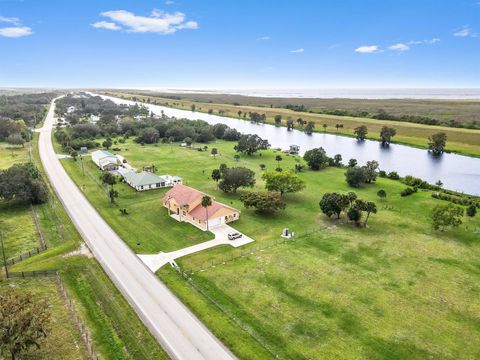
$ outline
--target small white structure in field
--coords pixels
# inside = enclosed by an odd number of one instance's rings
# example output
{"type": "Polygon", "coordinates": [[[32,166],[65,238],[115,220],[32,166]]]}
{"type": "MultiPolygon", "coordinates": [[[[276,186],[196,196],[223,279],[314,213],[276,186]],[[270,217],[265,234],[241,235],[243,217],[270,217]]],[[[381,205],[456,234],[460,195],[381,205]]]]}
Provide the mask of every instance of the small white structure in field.
{"type": "Polygon", "coordinates": [[[290,239],[294,237],[294,233],[289,231],[288,227],[287,229],[286,227],[282,232],[281,237],[282,237],[286,239],[290,239]]]}
{"type": "Polygon", "coordinates": [[[118,160],[116,156],[111,153],[107,151],[102,150],[93,151],[91,156],[92,160],[100,169],[104,171],[108,171],[117,170],[118,168],[118,160]]]}

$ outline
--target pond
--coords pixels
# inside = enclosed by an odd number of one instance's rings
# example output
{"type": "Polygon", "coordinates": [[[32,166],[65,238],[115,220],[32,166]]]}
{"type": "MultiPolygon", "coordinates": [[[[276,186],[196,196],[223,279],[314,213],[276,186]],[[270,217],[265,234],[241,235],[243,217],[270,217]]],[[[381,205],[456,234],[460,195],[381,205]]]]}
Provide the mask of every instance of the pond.
{"type": "MultiPolygon", "coordinates": [[[[300,146],[300,153],[318,147],[323,147],[328,155],[332,157],[336,154],[341,154],[345,164],[351,158],[355,158],[361,166],[370,160],[378,160],[381,169],[387,172],[396,171],[402,176],[410,175],[421,178],[432,184],[439,180],[443,182],[444,188],[475,195],[480,195],[480,158],[466,156],[454,154],[444,154],[438,157],[431,154],[425,150],[398,144],[392,144],[387,147],[382,147],[379,142],[370,140],[359,142],[353,138],[331,134],[317,133],[310,135],[298,130],[289,131],[284,127],[278,127],[268,124],[254,124],[249,121],[197,112],[182,110],[151,104],[144,104],[155,114],[161,115],[162,110],[168,117],[184,118],[194,120],[203,120],[211,124],[223,123],[245,134],[256,134],[269,141],[273,148],[287,149],[292,144],[300,146]]],[[[135,102],[108,96],[101,96],[111,100],[118,104],[133,104],[135,102]]]]}

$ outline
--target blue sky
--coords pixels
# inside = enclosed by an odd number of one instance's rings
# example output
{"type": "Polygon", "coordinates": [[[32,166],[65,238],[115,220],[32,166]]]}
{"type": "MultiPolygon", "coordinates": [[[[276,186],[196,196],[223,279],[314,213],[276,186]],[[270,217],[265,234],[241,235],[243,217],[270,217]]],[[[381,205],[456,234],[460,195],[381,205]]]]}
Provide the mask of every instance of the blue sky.
{"type": "Polygon", "coordinates": [[[284,88],[463,87],[480,87],[480,0],[424,0],[262,1],[258,0],[226,1],[189,1],[185,0],[141,1],[108,1],[0,0],[0,86],[191,88],[284,88]]]}

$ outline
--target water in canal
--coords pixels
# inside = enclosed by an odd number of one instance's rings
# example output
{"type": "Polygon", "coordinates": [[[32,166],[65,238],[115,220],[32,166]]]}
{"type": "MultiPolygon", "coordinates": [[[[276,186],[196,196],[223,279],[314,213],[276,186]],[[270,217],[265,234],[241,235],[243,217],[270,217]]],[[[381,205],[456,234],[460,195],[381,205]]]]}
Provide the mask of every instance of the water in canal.
{"type": "MultiPolygon", "coordinates": [[[[279,148],[286,149],[293,144],[299,145],[302,153],[312,148],[323,147],[328,155],[332,157],[336,154],[341,154],[345,164],[351,158],[355,158],[360,165],[370,160],[378,160],[381,169],[387,171],[397,171],[401,176],[412,175],[423,179],[432,184],[439,180],[443,182],[445,188],[476,195],[480,195],[480,159],[456,154],[444,154],[439,157],[432,156],[428,151],[403,145],[393,144],[386,148],[381,146],[379,142],[368,140],[360,142],[353,138],[331,134],[316,133],[308,135],[298,130],[289,131],[284,127],[278,127],[268,124],[255,124],[248,121],[203,113],[177,109],[151,104],[144,104],[155,114],[161,114],[162,110],[166,116],[196,120],[203,120],[211,124],[223,123],[245,134],[256,134],[269,141],[273,148],[279,148]]],[[[112,97],[102,96],[120,104],[133,104],[135,102],[112,97]]]]}

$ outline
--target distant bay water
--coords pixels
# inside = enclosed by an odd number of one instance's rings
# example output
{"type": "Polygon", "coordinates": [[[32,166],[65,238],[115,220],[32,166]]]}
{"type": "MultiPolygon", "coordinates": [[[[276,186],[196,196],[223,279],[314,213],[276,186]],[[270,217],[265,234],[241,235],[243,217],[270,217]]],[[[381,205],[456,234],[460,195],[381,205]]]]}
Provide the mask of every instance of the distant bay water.
{"type": "Polygon", "coordinates": [[[360,99],[459,99],[457,100],[480,99],[480,88],[416,88],[366,89],[345,89],[241,89],[198,90],[180,89],[157,89],[161,91],[176,93],[202,93],[225,94],[231,94],[248,96],[265,97],[300,98],[337,98],[360,99]]]}

